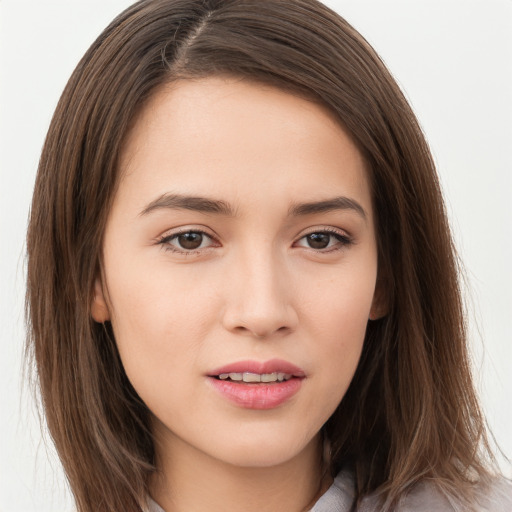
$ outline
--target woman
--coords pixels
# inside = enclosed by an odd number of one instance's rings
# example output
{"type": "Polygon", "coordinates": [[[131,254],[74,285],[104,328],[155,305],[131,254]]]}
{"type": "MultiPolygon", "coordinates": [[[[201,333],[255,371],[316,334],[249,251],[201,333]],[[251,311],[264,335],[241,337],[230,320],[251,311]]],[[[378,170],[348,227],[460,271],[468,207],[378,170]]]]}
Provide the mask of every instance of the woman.
{"type": "Polygon", "coordinates": [[[311,1],[186,1],[154,0],[139,2],[119,16],[90,48],[74,73],[58,105],[41,158],[28,235],[28,296],[32,343],[48,424],[80,510],[217,510],[244,504],[244,510],[394,510],[508,509],[505,484],[493,484],[484,424],[470,378],[456,261],[432,159],[415,118],[397,86],[373,50],[353,28],[321,4],[311,1]]]}

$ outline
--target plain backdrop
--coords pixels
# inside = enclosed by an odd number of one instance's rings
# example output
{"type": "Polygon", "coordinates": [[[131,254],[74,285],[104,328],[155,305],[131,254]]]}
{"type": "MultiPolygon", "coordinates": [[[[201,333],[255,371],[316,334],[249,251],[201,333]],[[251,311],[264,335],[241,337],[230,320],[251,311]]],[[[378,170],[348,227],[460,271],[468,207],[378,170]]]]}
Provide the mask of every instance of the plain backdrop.
{"type": "MultiPolygon", "coordinates": [[[[510,333],[512,310],[512,51],[512,0],[334,0],[327,2],[358,29],[378,51],[406,93],[421,122],[438,165],[456,242],[467,269],[468,285],[466,296],[471,309],[470,320],[476,380],[491,427],[505,454],[512,456],[512,370],[512,337],[510,333]]],[[[72,510],[72,501],[50,441],[45,443],[30,390],[21,376],[24,335],[24,241],[28,211],[39,154],[53,110],[67,80],[82,54],[111,19],[132,2],[125,0],[0,0],[1,67],[0,124],[1,128],[0,191],[0,512],[63,512],[72,510]]]]}

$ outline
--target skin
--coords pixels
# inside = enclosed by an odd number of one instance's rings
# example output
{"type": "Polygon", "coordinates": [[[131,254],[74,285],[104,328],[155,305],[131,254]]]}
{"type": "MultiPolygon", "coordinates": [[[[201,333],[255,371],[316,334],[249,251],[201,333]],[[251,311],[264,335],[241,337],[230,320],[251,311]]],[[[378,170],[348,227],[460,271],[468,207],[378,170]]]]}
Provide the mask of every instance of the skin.
{"type": "Polygon", "coordinates": [[[343,398],[358,364],[368,318],[381,316],[384,307],[376,297],[377,251],[371,196],[363,157],[341,127],[324,107],[280,90],[233,78],[212,78],[176,82],[157,91],[137,118],[124,147],[120,165],[122,176],[105,231],[102,278],[97,280],[92,311],[97,322],[111,321],[125,370],[131,382],[152,413],[158,472],[151,484],[152,497],[168,512],[238,510],[242,502],[244,511],[304,510],[322,493],[320,429],[343,398]],[[233,404],[209,385],[208,372],[225,364],[246,360],[266,361],[278,357],[299,366],[306,375],[296,396],[269,410],[250,410],[233,404]],[[164,194],[203,197],[228,204],[231,214],[164,206],[164,194]],[[291,215],[293,205],[329,200],[335,197],[350,198],[348,207],[291,215]],[[205,231],[196,251],[185,249],[176,231],[205,231]],[[326,248],[311,247],[310,233],[320,233],[313,241],[326,244],[326,248]]]}

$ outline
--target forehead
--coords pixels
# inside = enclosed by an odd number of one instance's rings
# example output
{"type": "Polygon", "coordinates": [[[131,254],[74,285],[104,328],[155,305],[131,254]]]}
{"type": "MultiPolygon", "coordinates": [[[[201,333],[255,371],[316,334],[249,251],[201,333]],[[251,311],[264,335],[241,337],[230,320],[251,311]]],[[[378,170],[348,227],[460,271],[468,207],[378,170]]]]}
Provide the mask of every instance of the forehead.
{"type": "Polygon", "coordinates": [[[217,197],[231,201],[259,199],[258,193],[263,192],[269,202],[274,200],[294,202],[315,199],[333,195],[333,189],[342,188],[354,195],[371,209],[365,164],[361,154],[330,111],[322,105],[273,87],[234,78],[211,77],[206,79],[177,81],[158,90],[140,112],[126,141],[121,155],[120,168],[123,177],[119,193],[123,196],[130,189],[132,205],[162,193],[173,192],[217,197]]]}

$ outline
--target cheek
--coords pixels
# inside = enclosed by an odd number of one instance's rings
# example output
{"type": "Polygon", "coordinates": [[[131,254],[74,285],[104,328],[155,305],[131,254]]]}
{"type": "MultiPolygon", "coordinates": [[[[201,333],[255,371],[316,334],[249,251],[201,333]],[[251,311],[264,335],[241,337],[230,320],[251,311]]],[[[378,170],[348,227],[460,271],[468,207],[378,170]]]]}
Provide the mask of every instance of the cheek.
{"type": "MultiPolygon", "coordinates": [[[[155,331],[166,337],[183,325],[192,330],[201,328],[202,321],[206,319],[204,315],[199,315],[197,311],[205,311],[211,300],[212,293],[200,272],[194,272],[191,266],[173,271],[163,252],[157,257],[145,258],[144,254],[120,261],[116,265],[112,261],[108,282],[109,295],[111,299],[113,322],[114,326],[122,337],[151,340],[155,331]]],[[[115,260],[115,253],[111,259],[115,260]]]]}
{"type": "Polygon", "coordinates": [[[177,374],[184,368],[191,365],[200,353],[200,347],[210,329],[213,318],[212,310],[213,298],[211,292],[202,284],[205,280],[194,279],[191,274],[184,276],[179,273],[170,273],[168,268],[154,265],[150,268],[125,262],[111,268],[115,269],[109,276],[109,295],[111,299],[112,324],[119,352],[126,372],[135,389],[143,394],[145,380],[151,381],[156,379],[159,368],[165,368],[168,374],[177,374]],[[154,379],[148,379],[147,375],[154,375],[154,379]],[[122,277],[127,275],[131,276],[129,280],[122,277]]]}
{"type": "Polygon", "coordinates": [[[308,330],[309,350],[314,375],[317,396],[325,397],[321,400],[313,400],[310,406],[325,422],[342,400],[351,382],[359,361],[363,345],[374,292],[376,271],[372,271],[372,266],[368,266],[365,272],[346,272],[343,278],[334,279],[325,284],[305,303],[304,316],[310,322],[305,326],[308,330]]]}
{"type": "Polygon", "coordinates": [[[309,329],[314,329],[318,340],[324,340],[325,349],[336,352],[339,347],[343,352],[362,343],[372,304],[375,289],[376,275],[376,265],[373,258],[365,258],[351,265],[336,269],[322,279],[312,280],[314,286],[302,287],[299,299],[297,303],[301,311],[301,315],[309,325],[309,329]]]}
{"type": "Polygon", "coordinates": [[[344,300],[336,305],[324,310],[323,316],[318,315],[323,321],[319,322],[317,333],[313,338],[316,346],[315,350],[321,363],[321,371],[325,384],[334,392],[340,388],[346,389],[352,378],[359,360],[365,336],[368,317],[368,307],[355,307],[353,302],[344,307],[344,300]]]}

